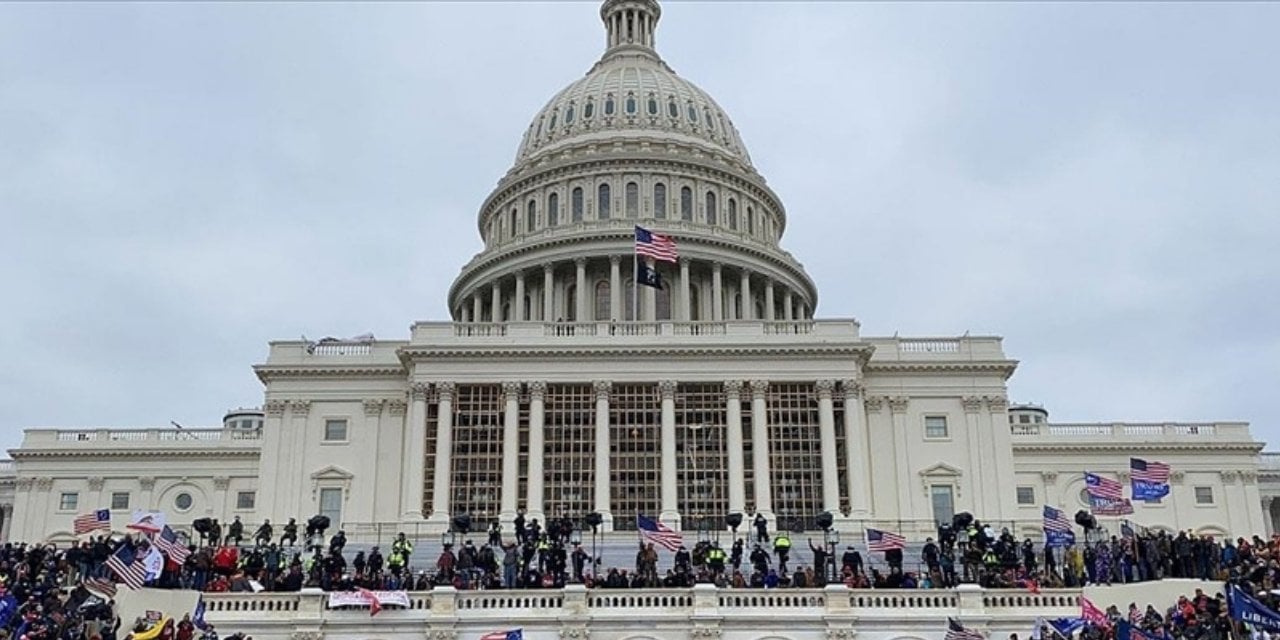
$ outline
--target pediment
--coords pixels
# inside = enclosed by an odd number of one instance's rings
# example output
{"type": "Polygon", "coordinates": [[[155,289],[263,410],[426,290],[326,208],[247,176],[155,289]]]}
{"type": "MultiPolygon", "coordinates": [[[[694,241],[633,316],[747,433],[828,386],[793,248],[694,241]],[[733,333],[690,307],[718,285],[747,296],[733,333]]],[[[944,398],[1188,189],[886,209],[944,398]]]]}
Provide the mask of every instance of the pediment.
{"type": "Polygon", "coordinates": [[[958,468],[942,463],[938,463],[922,470],[918,473],[923,477],[934,478],[944,477],[951,478],[956,478],[962,476],[963,472],[958,468]]]}
{"type": "Polygon", "coordinates": [[[354,479],[354,474],[338,466],[330,465],[318,470],[312,473],[310,477],[314,480],[339,480],[348,481],[354,479]]]}

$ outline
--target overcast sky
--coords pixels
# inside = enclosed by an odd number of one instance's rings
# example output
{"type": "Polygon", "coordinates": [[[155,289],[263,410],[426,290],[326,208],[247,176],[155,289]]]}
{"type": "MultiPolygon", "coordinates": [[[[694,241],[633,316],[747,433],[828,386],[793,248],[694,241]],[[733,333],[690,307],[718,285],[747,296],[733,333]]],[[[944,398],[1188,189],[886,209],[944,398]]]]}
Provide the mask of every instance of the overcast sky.
{"type": "MultiPolygon", "coordinates": [[[[658,32],[658,49],[677,72],[706,89],[733,117],[758,168],[786,205],[790,223],[782,244],[801,260],[820,288],[819,316],[858,318],[866,335],[1002,334],[1007,353],[1022,363],[1010,383],[1011,399],[1045,404],[1056,421],[1248,420],[1260,440],[1280,439],[1280,110],[1278,4],[958,3],[667,3],[658,32]]],[[[14,447],[28,426],[214,425],[230,407],[260,404],[262,389],[249,367],[266,359],[268,340],[373,332],[380,338],[405,339],[411,321],[445,319],[446,288],[479,246],[476,209],[510,164],[527,122],[554,92],[586,72],[603,48],[597,3],[231,3],[0,3],[0,447],[14,447]]]]}

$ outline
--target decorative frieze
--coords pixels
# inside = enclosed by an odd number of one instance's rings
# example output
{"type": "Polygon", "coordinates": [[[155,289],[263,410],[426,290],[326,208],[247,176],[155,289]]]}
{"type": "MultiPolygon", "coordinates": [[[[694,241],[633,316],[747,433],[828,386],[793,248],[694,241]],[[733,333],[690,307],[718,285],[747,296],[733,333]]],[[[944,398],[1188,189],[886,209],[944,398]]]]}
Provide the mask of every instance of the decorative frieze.
{"type": "Polygon", "coordinates": [[[865,392],[865,387],[860,377],[855,379],[844,379],[841,383],[846,399],[854,399],[862,397],[865,392]]]}
{"type": "Polygon", "coordinates": [[[456,391],[456,384],[451,381],[436,383],[435,387],[436,393],[440,402],[449,401],[453,401],[456,391]]]}
{"type": "Polygon", "coordinates": [[[749,383],[753,395],[753,399],[762,397],[767,393],[769,386],[769,380],[753,380],[749,383]]]}
{"type": "Polygon", "coordinates": [[[363,401],[364,412],[366,417],[376,417],[380,415],[383,409],[385,401],[380,399],[367,399],[363,401]]]}
{"type": "Polygon", "coordinates": [[[282,400],[269,400],[264,403],[264,411],[267,417],[282,417],[287,407],[288,403],[282,400]]]}
{"type": "Polygon", "coordinates": [[[522,387],[521,383],[514,381],[507,381],[502,383],[502,388],[505,400],[518,399],[522,387]]]}
{"type": "Polygon", "coordinates": [[[562,626],[559,632],[560,640],[588,640],[590,636],[589,631],[584,625],[562,626]]]}
{"type": "Polygon", "coordinates": [[[815,382],[815,389],[819,398],[822,399],[831,399],[835,386],[835,382],[831,380],[819,380],[815,382]]]}
{"type": "Polygon", "coordinates": [[[1182,484],[1185,478],[1185,472],[1178,470],[1173,470],[1170,474],[1170,482],[1173,484],[1182,484]]]}
{"type": "Polygon", "coordinates": [[[677,383],[672,380],[663,380],[658,383],[659,390],[662,400],[669,400],[673,399],[677,388],[677,383]]]}
{"type": "Polygon", "coordinates": [[[989,410],[994,413],[1005,412],[1008,407],[1008,399],[1002,396],[987,396],[985,399],[987,403],[989,410]]]}
{"type": "Polygon", "coordinates": [[[294,400],[290,402],[290,409],[292,414],[296,417],[304,417],[308,415],[312,404],[310,400],[294,400]]]}
{"type": "Polygon", "coordinates": [[[156,481],[155,477],[151,476],[140,476],[138,480],[140,488],[145,491],[150,491],[154,489],[156,481]]]}
{"type": "Polygon", "coordinates": [[[53,477],[38,477],[35,482],[36,489],[42,491],[47,491],[51,490],[54,483],[53,477]]]}
{"type": "Polygon", "coordinates": [[[528,392],[531,400],[536,399],[540,400],[544,398],[547,388],[547,383],[544,381],[532,381],[527,383],[528,392]]]}
{"type": "Polygon", "coordinates": [[[597,400],[608,400],[612,386],[612,381],[598,380],[593,382],[593,390],[597,400]]]}
{"type": "Polygon", "coordinates": [[[737,399],[741,400],[741,396],[744,385],[741,380],[730,380],[724,382],[724,387],[726,396],[726,400],[737,399]]]}
{"type": "Polygon", "coordinates": [[[864,406],[869,413],[880,413],[883,409],[886,397],[882,396],[867,396],[864,402],[864,406]]]}
{"type": "Polygon", "coordinates": [[[409,390],[409,398],[413,401],[426,401],[430,387],[429,383],[419,382],[411,383],[409,390]]]}
{"type": "Polygon", "coordinates": [[[898,414],[905,413],[909,405],[909,398],[904,396],[896,396],[889,398],[890,407],[892,412],[898,414]]]}
{"type": "Polygon", "coordinates": [[[226,476],[215,476],[213,479],[214,489],[221,491],[225,491],[229,488],[230,482],[230,478],[226,476]]]}
{"type": "Polygon", "coordinates": [[[963,408],[966,413],[979,413],[981,410],[984,403],[982,398],[977,396],[964,396],[961,401],[963,408]]]}
{"type": "Polygon", "coordinates": [[[100,476],[92,476],[87,479],[88,488],[92,491],[101,491],[104,485],[104,478],[100,476]]]}
{"type": "Polygon", "coordinates": [[[402,400],[391,400],[386,403],[386,407],[389,415],[392,417],[403,417],[407,411],[407,403],[402,400]]]}
{"type": "Polygon", "coordinates": [[[20,491],[30,491],[34,483],[34,479],[29,477],[24,477],[16,479],[15,484],[16,488],[20,491]]]}
{"type": "Polygon", "coordinates": [[[829,640],[853,640],[856,636],[856,631],[851,628],[829,628],[826,632],[826,638],[829,640]]]}

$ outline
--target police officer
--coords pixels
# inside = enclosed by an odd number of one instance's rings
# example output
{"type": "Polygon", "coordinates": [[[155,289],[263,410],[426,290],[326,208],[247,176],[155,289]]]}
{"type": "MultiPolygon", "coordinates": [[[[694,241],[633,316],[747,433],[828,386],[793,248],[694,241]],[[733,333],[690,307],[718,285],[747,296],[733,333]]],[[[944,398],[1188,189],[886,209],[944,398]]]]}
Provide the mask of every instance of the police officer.
{"type": "Polygon", "coordinates": [[[280,544],[283,548],[287,539],[290,547],[297,545],[298,527],[295,518],[290,518],[287,524],[283,528],[283,532],[280,540],[280,544]]]}
{"type": "Polygon", "coordinates": [[[715,576],[719,576],[724,572],[725,568],[726,555],[724,551],[717,543],[713,543],[711,547],[707,552],[706,559],[707,565],[715,576]]]}
{"type": "Polygon", "coordinates": [[[789,554],[792,544],[788,534],[785,530],[781,530],[774,536],[774,551],[778,558],[779,564],[779,573],[787,573],[786,564],[789,558],[789,554]]]}

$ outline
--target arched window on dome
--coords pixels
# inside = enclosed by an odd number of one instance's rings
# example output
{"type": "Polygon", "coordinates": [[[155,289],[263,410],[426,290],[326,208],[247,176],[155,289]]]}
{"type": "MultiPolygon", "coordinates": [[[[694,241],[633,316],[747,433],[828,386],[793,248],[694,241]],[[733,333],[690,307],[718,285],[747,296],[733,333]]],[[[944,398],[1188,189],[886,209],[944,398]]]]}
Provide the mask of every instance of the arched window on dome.
{"type": "Polygon", "coordinates": [[[510,232],[510,236],[514,237],[514,236],[518,235],[518,212],[516,207],[513,207],[509,215],[509,220],[508,224],[510,232]]]}
{"type": "Polygon", "coordinates": [[[667,192],[665,184],[661,183],[657,183],[654,187],[654,217],[658,219],[665,219],[667,216],[667,192]]]}
{"type": "Polygon", "coordinates": [[[539,118],[535,134],[535,138],[540,137],[542,133],[543,127],[543,119],[539,118]]]}
{"type": "Polygon", "coordinates": [[[742,305],[741,306],[742,298],[741,291],[734,294],[732,310],[725,316],[728,318],[732,315],[732,319],[742,319],[739,314],[741,313],[742,305]]]}
{"type": "Polygon", "coordinates": [[[712,226],[716,226],[718,222],[717,201],[716,196],[712,191],[707,191],[705,199],[705,209],[706,223],[712,226]]]}
{"type": "Polygon", "coordinates": [[[625,104],[625,110],[628,115],[634,115],[637,110],[637,102],[635,97],[633,94],[629,94],[626,99],[625,104]]]}
{"type": "Polygon", "coordinates": [[[595,290],[595,321],[607,321],[612,320],[611,315],[611,283],[607,280],[601,280],[596,283],[595,290]]]}
{"type": "Polygon", "coordinates": [[[612,94],[611,94],[606,97],[604,105],[604,115],[609,116],[614,115],[615,109],[615,103],[612,94]]]}
{"type": "Polygon", "coordinates": [[[704,110],[705,119],[707,126],[708,130],[713,131],[716,129],[713,117],[710,110],[704,110]]]}
{"type": "Polygon", "coordinates": [[[576,284],[571,284],[566,287],[564,303],[565,310],[564,317],[567,322],[577,322],[576,311],[576,284]]]}
{"type": "Polygon", "coordinates": [[[670,98],[668,105],[668,114],[670,118],[678,118],[679,116],[678,106],[674,98],[670,98]]]}
{"type": "Polygon", "coordinates": [[[750,235],[754,235],[755,231],[755,215],[752,207],[748,206],[747,209],[747,233],[750,235]]]}
{"type": "Polygon", "coordinates": [[[625,212],[627,217],[631,218],[635,218],[639,217],[639,188],[637,183],[633,182],[628,182],[625,188],[625,212]]]}
{"type": "Polygon", "coordinates": [[[692,190],[688,187],[682,187],[681,192],[681,219],[687,221],[692,221],[693,217],[693,199],[692,190]]]}
{"type": "Polygon", "coordinates": [[[594,100],[589,98],[585,104],[583,108],[583,114],[584,120],[589,120],[593,117],[594,113],[594,100]]]}
{"type": "Polygon", "coordinates": [[[699,321],[702,319],[701,314],[700,291],[698,285],[690,283],[690,292],[688,316],[691,321],[699,321]]]}
{"type": "Polygon", "coordinates": [[[523,299],[523,314],[521,317],[527,320],[533,320],[532,311],[532,297],[526,294],[523,299]]]}
{"type": "Polygon", "coordinates": [[[577,187],[573,189],[571,197],[571,212],[572,222],[582,222],[584,215],[584,196],[582,187],[577,187]]]}
{"type": "Polygon", "coordinates": [[[548,196],[547,209],[547,227],[553,227],[558,225],[559,208],[558,203],[558,193],[553,192],[548,196]]]}
{"type": "Polygon", "coordinates": [[[650,116],[655,116],[659,114],[659,107],[657,99],[654,95],[650,94],[647,101],[647,111],[650,116]]]}
{"type": "Polygon", "coordinates": [[[575,115],[575,106],[571,103],[567,108],[565,114],[565,118],[564,120],[566,125],[569,125],[573,123],[575,115]]]}
{"type": "Polygon", "coordinates": [[[734,198],[729,198],[728,203],[728,223],[730,230],[736,231],[738,228],[738,218],[737,203],[734,198]]]}
{"type": "Polygon", "coordinates": [[[694,103],[689,103],[687,107],[687,114],[689,119],[692,123],[697,124],[698,122],[698,113],[697,108],[692,104],[694,103]]]}
{"type": "Polygon", "coordinates": [[[601,220],[608,219],[611,214],[611,191],[608,184],[600,184],[598,188],[597,203],[597,219],[601,220]]]}
{"type": "Polygon", "coordinates": [[[548,133],[554,133],[555,128],[557,123],[557,112],[553,110],[549,121],[548,128],[548,133]]]}
{"type": "Polygon", "coordinates": [[[537,203],[535,199],[530,199],[527,204],[526,211],[526,226],[524,230],[525,233],[531,233],[537,228],[537,203]]]}

